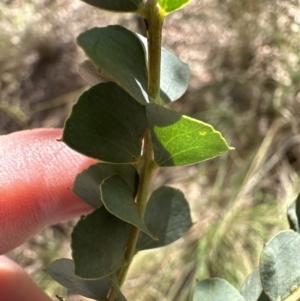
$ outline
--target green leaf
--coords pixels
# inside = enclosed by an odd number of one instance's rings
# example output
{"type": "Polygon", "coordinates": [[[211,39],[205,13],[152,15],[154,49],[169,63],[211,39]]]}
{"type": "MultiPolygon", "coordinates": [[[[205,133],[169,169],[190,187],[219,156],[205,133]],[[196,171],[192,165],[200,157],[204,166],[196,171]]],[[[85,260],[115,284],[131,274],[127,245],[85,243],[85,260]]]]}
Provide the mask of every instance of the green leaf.
{"type": "Polygon", "coordinates": [[[300,233],[300,223],[299,225],[300,219],[300,195],[299,193],[295,201],[288,207],[287,214],[289,224],[291,229],[295,231],[296,232],[300,233]]]}
{"type": "Polygon", "coordinates": [[[110,289],[110,282],[106,278],[98,280],[89,280],[89,281],[81,279],[74,277],[74,262],[69,259],[60,259],[55,261],[54,261],[46,271],[51,277],[63,286],[75,293],[95,300],[104,299],[107,295],[110,289]]]}
{"type": "Polygon", "coordinates": [[[160,241],[155,241],[151,239],[146,234],[141,234],[137,246],[139,250],[151,249],[161,247],[171,243],[182,237],[190,228],[192,224],[190,213],[189,205],[182,192],[171,187],[164,186],[153,192],[148,202],[144,221],[149,231],[158,237],[160,241]]]}
{"type": "MultiPolygon", "coordinates": [[[[161,92],[160,90],[161,97],[164,103],[168,103],[176,100],[180,98],[184,94],[187,89],[189,84],[190,74],[189,68],[187,64],[183,62],[176,56],[172,53],[164,48],[162,48],[161,61],[161,77],[160,82],[161,92]]],[[[148,49],[147,44],[147,39],[141,35],[137,35],[143,44],[146,52],[146,58],[147,56],[148,49]]]]}
{"type": "Polygon", "coordinates": [[[118,25],[108,26],[109,27],[91,29],[79,35],[77,39],[78,45],[82,48],[93,63],[100,69],[102,73],[108,76],[132,96],[136,100],[142,104],[148,103],[148,97],[147,93],[148,89],[147,68],[144,48],[136,34],[118,25]]]}
{"type": "Polygon", "coordinates": [[[242,286],[241,293],[242,296],[244,297],[245,301],[257,301],[262,292],[262,286],[261,284],[259,270],[257,269],[255,269],[246,279],[242,286]]]}
{"type": "Polygon", "coordinates": [[[260,260],[260,274],[262,286],[264,291],[271,301],[277,301],[277,299],[284,300],[291,294],[292,287],[300,285],[300,235],[292,230],[288,230],[286,231],[281,231],[270,240],[263,249],[260,260]]]}
{"type": "Polygon", "coordinates": [[[193,300],[194,301],[244,301],[244,298],[242,296],[233,286],[223,279],[217,278],[213,278],[197,282],[193,300]]]}
{"type": "Polygon", "coordinates": [[[91,157],[104,161],[114,163],[127,163],[136,162],[141,153],[141,142],[146,126],[145,107],[137,102],[116,84],[111,82],[98,84],[82,94],[77,102],[73,107],[71,115],[67,120],[65,126],[62,139],[68,146],[85,155],[91,157]]]}
{"type": "Polygon", "coordinates": [[[245,301],[269,301],[269,299],[265,294],[262,289],[261,281],[260,278],[259,269],[257,268],[248,276],[242,286],[241,293],[242,296],[244,297],[245,301]]]}
{"type": "Polygon", "coordinates": [[[190,2],[192,0],[157,0],[157,1],[159,5],[163,11],[163,15],[166,15],[182,8],[190,2]]]}
{"type": "Polygon", "coordinates": [[[75,275],[81,278],[88,279],[96,279],[105,277],[113,273],[122,266],[124,258],[125,247],[128,239],[130,229],[130,225],[112,215],[102,206],[84,218],[80,220],[73,230],[71,248],[72,246],[72,254],[75,264],[75,275]]]}
{"type": "Polygon", "coordinates": [[[215,131],[212,126],[203,122],[193,119],[161,106],[152,104],[148,104],[146,108],[148,123],[151,131],[153,142],[155,160],[161,167],[187,165],[192,164],[213,158],[220,155],[230,149],[226,142],[219,132],[215,131]]]}
{"type": "Polygon", "coordinates": [[[138,11],[139,7],[143,2],[142,0],[82,0],[85,2],[89,4],[97,7],[101,9],[118,12],[133,12],[138,11]]]}
{"type": "Polygon", "coordinates": [[[158,239],[152,234],[151,234],[140,217],[138,213],[137,207],[134,201],[134,196],[131,189],[123,178],[117,175],[108,178],[104,180],[100,186],[101,195],[103,203],[105,207],[109,212],[122,220],[135,226],[148,235],[153,239],[158,239]]]}
{"type": "Polygon", "coordinates": [[[131,165],[123,165],[103,163],[100,163],[93,165],[76,176],[76,177],[72,191],[88,204],[95,208],[101,207],[102,203],[100,193],[99,186],[104,179],[112,176],[117,175],[121,176],[127,185],[131,196],[135,197],[137,191],[138,181],[138,174],[136,169],[131,165]]]}
{"type": "MultiPolygon", "coordinates": [[[[148,102],[148,85],[146,61],[147,59],[147,39],[120,26],[116,25],[102,28],[94,28],[81,34],[77,40],[78,44],[84,50],[86,54],[101,71],[102,75],[105,75],[118,84],[134,98],[141,103],[144,104],[148,102]]],[[[190,75],[188,65],[184,63],[177,57],[162,47],[161,68],[161,78],[160,82],[161,88],[161,97],[164,103],[176,100],[182,96],[188,87],[190,75]]]]}

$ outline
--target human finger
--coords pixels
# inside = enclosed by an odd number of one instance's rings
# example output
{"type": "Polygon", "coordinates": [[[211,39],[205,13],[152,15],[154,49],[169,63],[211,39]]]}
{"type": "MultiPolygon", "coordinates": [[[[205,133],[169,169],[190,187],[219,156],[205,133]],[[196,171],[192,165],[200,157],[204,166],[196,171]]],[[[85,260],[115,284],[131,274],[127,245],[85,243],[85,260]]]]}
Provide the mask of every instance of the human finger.
{"type": "Polygon", "coordinates": [[[38,286],[22,268],[14,262],[5,256],[0,256],[0,290],[1,300],[10,301],[52,301],[38,286]]]}
{"type": "Polygon", "coordinates": [[[76,174],[97,161],[85,157],[68,148],[64,143],[56,141],[62,136],[62,129],[37,129],[18,132],[0,137],[0,255],[20,245],[36,234],[46,226],[90,212],[91,208],[68,189],[72,187],[76,174]]]}

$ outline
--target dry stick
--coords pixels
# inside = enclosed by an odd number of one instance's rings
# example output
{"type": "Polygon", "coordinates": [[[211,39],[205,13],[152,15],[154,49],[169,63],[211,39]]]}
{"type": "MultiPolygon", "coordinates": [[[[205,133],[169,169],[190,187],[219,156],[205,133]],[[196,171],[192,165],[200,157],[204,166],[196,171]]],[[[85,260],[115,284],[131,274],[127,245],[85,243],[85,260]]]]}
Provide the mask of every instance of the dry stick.
{"type": "Polygon", "coordinates": [[[23,112],[21,108],[19,106],[8,104],[7,102],[3,101],[4,102],[0,103],[0,111],[4,112],[5,114],[9,116],[16,122],[20,125],[22,129],[24,129],[28,128],[28,117],[25,112],[23,112]]]}
{"type": "Polygon", "coordinates": [[[87,87],[86,86],[78,89],[73,90],[70,92],[64,94],[53,99],[48,100],[38,104],[34,105],[30,111],[31,114],[46,110],[59,106],[63,105],[69,102],[74,99],[75,99],[85,91],[87,87]]]}

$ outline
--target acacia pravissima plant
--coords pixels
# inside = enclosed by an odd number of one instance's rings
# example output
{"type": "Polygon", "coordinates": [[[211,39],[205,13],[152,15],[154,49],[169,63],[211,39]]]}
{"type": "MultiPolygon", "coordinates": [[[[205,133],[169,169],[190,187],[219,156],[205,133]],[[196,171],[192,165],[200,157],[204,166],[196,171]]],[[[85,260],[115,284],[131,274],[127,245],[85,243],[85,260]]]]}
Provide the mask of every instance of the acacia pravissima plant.
{"type": "MultiPolygon", "coordinates": [[[[61,259],[54,262],[46,271],[59,283],[78,294],[97,300],[126,300],[120,289],[134,256],[140,251],[164,246],[182,237],[192,226],[189,205],[182,192],[171,187],[162,186],[149,196],[149,188],[153,173],[160,167],[182,166],[197,163],[220,155],[230,149],[223,137],[209,125],[166,108],[164,105],[181,97],[187,89],[189,80],[189,67],[173,54],[161,47],[161,37],[163,21],[168,15],[184,6],[190,0],[83,0],[97,8],[120,12],[131,12],[140,14],[145,21],[147,32],[147,39],[118,25],[101,28],[93,28],[79,35],[77,42],[90,60],[81,65],[81,73],[92,79],[95,85],[80,96],[65,124],[62,141],[75,150],[85,155],[100,160],[97,164],[91,166],[76,177],[73,192],[95,209],[92,213],[82,218],[74,228],[71,245],[73,260],[61,259]],[[107,80],[98,84],[98,78],[107,80]]],[[[297,301],[299,297],[300,272],[292,273],[293,277],[288,278],[277,269],[278,257],[284,258],[280,265],[284,270],[293,268],[289,260],[300,245],[300,235],[292,231],[285,231],[275,236],[263,251],[259,270],[254,271],[247,279],[240,293],[226,281],[216,278],[197,282],[194,300],[234,301],[281,300],[297,301]],[[286,257],[280,246],[291,246],[291,241],[297,241],[286,257]],[[274,284],[279,279],[285,284],[280,286],[274,284]]],[[[299,232],[298,219],[298,212],[295,205],[289,212],[294,230],[299,232]]]]}
{"type": "MultiPolygon", "coordinates": [[[[189,206],[182,192],[171,187],[162,187],[153,192],[149,198],[149,188],[153,173],[160,167],[181,166],[200,162],[217,156],[230,149],[223,137],[209,125],[166,108],[164,105],[181,97],[187,89],[189,81],[189,70],[187,65],[174,55],[161,47],[161,37],[163,21],[168,14],[177,10],[190,1],[184,0],[155,1],[129,0],[86,0],[85,2],[99,8],[120,12],[130,12],[139,13],[147,25],[147,39],[118,25],[101,28],[93,28],[79,35],[77,43],[83,49],[94,68],[109,80],[96,84],[80,96],[65,124],[62,141],[75,150],[87,156],[98,159],[99,163],[92,166],[77,176],[72,190],[95,209],[92,213],[82,218],[74,228],[71,245],[73,260],[61,259],[54,262],[47,271],[58,282],[77,293],[98,300],[125,300],[120,289],[133,258],[138,251],[165,246],[183,236],[192,226],[189,206]]],[[[92,72],[82,64],[83,72],[92,72]]]]}

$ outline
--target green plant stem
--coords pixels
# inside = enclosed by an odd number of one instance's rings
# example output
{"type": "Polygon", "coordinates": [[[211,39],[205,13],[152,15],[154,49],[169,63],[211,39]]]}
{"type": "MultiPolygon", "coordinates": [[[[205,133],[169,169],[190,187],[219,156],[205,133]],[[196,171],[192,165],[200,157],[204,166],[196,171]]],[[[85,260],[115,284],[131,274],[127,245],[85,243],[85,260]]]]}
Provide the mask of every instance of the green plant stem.
{"type": "Polygon", "coordinates": [[[153,147],[151,137],[150,129],[147,129],[144,138],[143,154],[140,169],[140,184],[138,188],[137,197],[137,202],[138,212],[141,218],[144,219],[148,197],[149,189],[150,184],[152,176],[154,172],[158,167],[154,160],[153,147]]]}
{"type": "MultiPolygon", "coordinates": [[[[151,179],[154,172],[157,167],[156,163],[153,160],[153,150],[150,131],[148,128],[144,137],[144,141],[143,154],[141,158],[139,169],[140,169],[140,181],[138,189],[136,202],[139,215],[143,219],[145,214],[147,203],[151,179]]],[[[127,245],[127,250],[126,250],[124,263],[119,273],[119,285],[122,286],[131,263],[134,256],[137,252],[136,247],[140,232],[141,231],[133,225],[131,231],[127,245]]]]}
{"type": "MultiPolygon", "coordinates": [[[[153,149],[150,130],[147,128],[144,138],[143,154],[139,163],[140,177],[136,201],[139,214],[143,219],[145,214],[147,203],[151,179],[154,172],[157,168],[157,164],[153,161],[153,149]]],[[[119,271],[118,277],[118,281],[120,286],[124,283],[126,276],[133,258],[137,252],[136,247],[140,232],[139,228],[132,226],[125,254],[124,263],[122,267],[119,271]]],[[[107,299],[109,301],[115,301],[115,293],[114,289],[112,289],[107,299]]]]}
{"type": "Polygon", "coordinates": [[[148,29],[147,33],[148,37],[148,79],[149,83],[148,84],[149,102],[157,104],[163,104],[160,95],[160,79],[161,57],[161,46],[162,28],[164,17],[160,14],[160,10],[156,0],[149,0],[148,3],[147,19],[148,25],[148,29]]]}
{"type": "MultiPolygon", "coordinates": [[[[161,41],[163,18],[160,13],[156,0],[148,0],[146,17],[148,24],[148,83],[149,103],[162,104],[160,96],[160,79],[161,57],[161,41]]],[[[153,147],[151,137],[150,129],[147,129],[144,136],[144,140],[143,151],[141,159],[138,163],[138,168],[140,172],[140,182],[138,188],[136,201],[138,212],[141,218],[144,219],[148,199],[149,189],[152,176],[154,172],[158,167],[153,158],[153,147]]],[[[119,272],[118,277],[120,287],[124,282],[131,263],[137,251],[136,247],[140,233],[139,229],[133,226],[132,227],[128,242],[123,265],[119,272]]],[[[115,300],[115,292],[112,290],[107,300],[111,301],[115,300]]]]}

